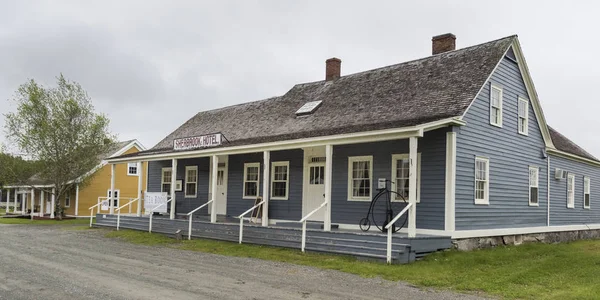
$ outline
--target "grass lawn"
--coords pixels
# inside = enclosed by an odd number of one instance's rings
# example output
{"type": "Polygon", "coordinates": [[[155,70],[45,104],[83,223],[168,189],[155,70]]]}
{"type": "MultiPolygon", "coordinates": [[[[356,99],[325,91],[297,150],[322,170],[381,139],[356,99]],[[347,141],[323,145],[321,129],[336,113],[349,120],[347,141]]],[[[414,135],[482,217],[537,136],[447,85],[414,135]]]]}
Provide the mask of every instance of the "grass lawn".
{"type": "Polygon", "coordinates": [[[187,250],[198,251],[232,256],[247,257],[286,262],[342,271],[366,277],[379,277],[390,280],[402,280],[418,286],[453,290],[470,293],[483,293],[510,299],[598,299],[600,295],[600,241],[582,241],[560,244],[528,244],[468,252],[448,251],[431,255],[425,259],[409,265],[387,265],[382,263],[359,261],[351,257],[310,253],[302,253],[298,250],[200,239],[178,243],[174,239],[158,234],[129,230],[109,231],[106,236],[112,238],[119,238],[137,244],[166,246],[187,250]]]}
{"type": "Polygon", "coordinates": [[[34,220],[23,218],[0,218],[0,224],[21,224],[44,225],[61,225],[84,224],[89,224],[89,219],[83,218],[64,220],[60,221],[56,220],[34,220]]]}

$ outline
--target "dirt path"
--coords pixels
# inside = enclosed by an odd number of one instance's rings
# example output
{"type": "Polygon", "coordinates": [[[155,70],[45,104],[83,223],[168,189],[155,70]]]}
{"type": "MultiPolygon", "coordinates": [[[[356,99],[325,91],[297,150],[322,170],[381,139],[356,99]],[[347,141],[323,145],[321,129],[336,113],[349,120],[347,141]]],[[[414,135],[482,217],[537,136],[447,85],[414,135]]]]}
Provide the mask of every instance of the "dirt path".
{"type": "Polygon", "coordinates": [[[72,230],[51,226],[13,225],[0,225],[0,299],[480,299],[476,297],[444,292],[424,291],[404,284],[377,279],[367,279],[340,272],[253,259],[229,257],[160,247],[150,247],[131,244],[117,240],[104,238],[102,230],[72,230]]]}

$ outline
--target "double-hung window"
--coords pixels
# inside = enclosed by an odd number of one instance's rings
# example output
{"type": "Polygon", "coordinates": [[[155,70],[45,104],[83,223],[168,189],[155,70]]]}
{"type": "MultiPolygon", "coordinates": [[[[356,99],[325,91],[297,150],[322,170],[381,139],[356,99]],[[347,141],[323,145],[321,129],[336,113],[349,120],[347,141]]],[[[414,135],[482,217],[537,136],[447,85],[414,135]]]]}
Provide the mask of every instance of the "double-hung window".
{"type": "Polygon", "coordinates": [[[567,177],[567,208],[574,208],[574,191],[575,179],[575,175],[569,173],[567,177]]]}
{"type": "Polygon", "coordinates": [[[272,164],[271,171],[272,175],[271,180],[271,199],[278,200],[288,200],[289,180],[289,161],[283,162],[273,162],[272,164]]]}
{"type": "Polygon", "coordinates": [[[185,169],[186,178],[185,187],[185,197],[188,198],[195,198],[197,195],[198,170],[198,166],[186,166],[185,169]]]}
{"type": "Polygon", "coordinates": [[[584,208],[589,209],[590,207],[590,190],[591,186],[590,179],[589,177],[584,177],[584,208]]]}
{"type": "MultiPolygon", "coordinates": [[[[392,201],[408,202],[409,196],[409,181],[410,169],[409,154],[393,154],[392,157],[392,184],[391,189],[397,193],[393,193],[392,201]]],[[[417,164],[417,172],[416,177],[417,185],[416,202],[419,203],[420,201],[420,183],[421,155],[422,154],[418,153],[417,164]]]]}
{"type": "Polygon", "coordinates": [[[372,170],[373,156],[359,156],[357,157],[349,157],[348,162],[348,200],[361,200],[370,201],[372,194],[371,181],[372,183],[372,170]]]}
{"type": "Polygon", "coordinates": [[[64,206],[66,207],[70,207],[70,195],[68,192],[65,196],[65,204],[64,206]]]}
{"type": "Polygon", "coordinates": [[[475,157],[475,198],[474,200],[475,204],[489,204],[489,159],[481,157],[475,157]]]}
{"type": "Polygon", "coordinates": [[[529,104],[528,100],[520,97],[518,99],[518,132],[523,135],[527,135],[528,133],[528,116],[529,104]]]}
{"type": "Polygon", "coordinates": [[[539,194],[539,168],[535,167],[529,167],[529,205],[532,206],[539,206],[539,202],[538,198],[539,194]]]}
{"type": "Polygon", "coordinates": [[[501,88],[493,84],[492,83],[490,91],[490,124],[500,127],[502,127],[502,110],[503,92],[501,88]]]}
{"type": "Polygon", "coordinates": [[[133,176],[137,176],[138,174],[138,164],[134,162],[135,163],[128,163],[127,168],[128,171],[127,175],[133,176]]]}
{"type": "Polygon", "coordinates": [[[244,171],[243,194],[243,198],[248,199],[256,199],[258,196],[258,190],[260,174],[260,163],[244,163],[244,171]]]}
{"type": "Polygon", "coordinates": [[[161,192],[166,192],[169,196],[171,192],[172,168],[168,167],[170,168],[162,168],[161,185],[161,192]]]}

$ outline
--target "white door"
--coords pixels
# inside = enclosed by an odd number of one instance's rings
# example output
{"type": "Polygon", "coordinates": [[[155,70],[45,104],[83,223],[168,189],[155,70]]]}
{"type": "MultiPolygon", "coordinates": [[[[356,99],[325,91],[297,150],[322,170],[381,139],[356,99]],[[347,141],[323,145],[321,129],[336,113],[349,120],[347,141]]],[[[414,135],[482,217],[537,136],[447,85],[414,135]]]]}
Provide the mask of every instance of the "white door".
{"type": "MultiPolygon", "coordinates": [[[[217,174],[217,187],[215,200],[216,202],[216,211],[217,215],[226,215],[227,209],[227,193],[228,171],[227,173],[228,157],[226,156],[220,156],[218,165],[217,174]]],[[[211,190],[212,184],[212,159],[209,169],[209,186],[208,199],[212,199],[212,194],[211,190]]],[[[213,204],[209,204],[208,208],[208,212],[210,213],[213,204]]]]}
{"type": "Polygon", "coordinates": [[[217,214],[220,215],[226,215],[227,201],[227,170],[226,166],[222,167],[219,167],[217,173],[217,196],[216,194],[217,214]]]}
{"type": "MultiPolygon", "coordinates": [[[[113,203],[112,204],[115,209],[119,207],[120,206],[119,203],[120,202],[119,200],[120,190],[116,189],[115,190],[115,199],[113,199],[113,203]]],[[[107,197],[110,198],[111,198],[111,191],[109,188],[107,191],[107,197]]],[[[110,210],[110,205],[109,208],[110,210]]]]}
{"type": "Polygon", "coordinates": [[[45,207],[45,213],[47,214],[51,214],[52,206],[51,198],[51,194],[49,193],[45,193],[46,200],[45,207]]]}
{"type": "MultiPolygon", "coordinates": [[[[309,213],[318,207],[324,202],[325,182],[325,163],[312,163],[308,165],[308,173],[307,194],[304,198],[303,205],[303,214],[305,215],[309,213]]],[[[311,216],[310,220],[317,221],[324,221],[324,209],[311,216]]]]}

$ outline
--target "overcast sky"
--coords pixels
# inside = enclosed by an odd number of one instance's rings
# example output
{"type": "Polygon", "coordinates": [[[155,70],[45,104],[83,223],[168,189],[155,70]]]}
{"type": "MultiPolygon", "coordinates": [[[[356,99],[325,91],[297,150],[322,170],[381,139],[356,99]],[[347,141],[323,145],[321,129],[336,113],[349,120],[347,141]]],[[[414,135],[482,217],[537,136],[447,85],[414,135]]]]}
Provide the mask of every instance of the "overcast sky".
{"type": "MultiPolygon", "coordinates": [[[[104,113],[111,119],[111,129],[121,140],[136,138],[149,149],[197,112],[283,94],[295,84],[324,79],[324,60],[334,56],[342,59],[342,75],[389,65],[431,55],[431,36],[449,32],[457,35],[457,47],[461,48],[518,33],[548,123],[598,157],[600,153],[599,119],[600,97],[596,94],[600,76],[600,31],[599,4],[593,2],[507,1],[452,1],[420,1],[416,4],[406,4],[402,1],[48,1],[0,1],[0,113],[16,109],[10,102],[17,87],[29,78],[50,85],[61,72],[69,79],[79,82],[90,94],[97,111],[104,113]]],[[[7,142],[1,129],[0,142],[7,142]]],[[[3,129],[4,119],[0,114],[0,123],[3,129]]]]}

